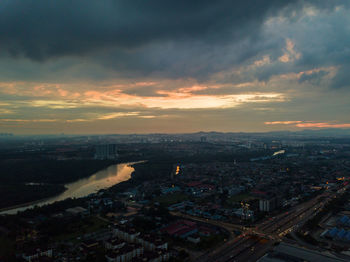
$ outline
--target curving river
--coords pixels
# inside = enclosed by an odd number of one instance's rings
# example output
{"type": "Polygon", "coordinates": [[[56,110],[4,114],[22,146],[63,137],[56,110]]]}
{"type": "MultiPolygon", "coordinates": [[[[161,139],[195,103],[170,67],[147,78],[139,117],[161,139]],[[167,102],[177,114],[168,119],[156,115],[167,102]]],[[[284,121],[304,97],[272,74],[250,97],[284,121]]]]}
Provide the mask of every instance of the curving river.
{"type": "Polygon", "coordinates": [[[33,203],[26,204],[19,206],[0,212],[0,214],[16,214],[17,212],[26,210],[35,206],[41,206],[49,204],[69,198],[75,198],[84,197],[92,193],[96,193],[101,189],[105,189],[110,187],[121,182],[129,180],[134,169],[131,165],[139,162],[133,162],[129,163],[125,163],[113,165],[90,176],[65,185],[67,189],[62,193],[54,197],[41,200],[37,201],[33,203]]]}

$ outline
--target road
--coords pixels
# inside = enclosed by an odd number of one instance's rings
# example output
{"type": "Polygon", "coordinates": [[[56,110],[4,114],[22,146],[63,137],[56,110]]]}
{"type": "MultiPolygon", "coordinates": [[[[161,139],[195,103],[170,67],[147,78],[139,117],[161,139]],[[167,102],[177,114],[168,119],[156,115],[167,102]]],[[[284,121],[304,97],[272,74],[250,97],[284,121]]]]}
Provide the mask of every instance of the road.
{"type": "Polygon", "coordinates": [[[185,214],[178,212],[170,212],[171,215],[183,218],[185,218],[196,221],[206,223],[220,227],[224,228],[225,229],[230,232],[237,230],[241,231],[243,230],[243,226],[225,222],[214,220],[212,220],[195,216],[193,216],[185,214]]]}
{"type": "MultiPolygon", "coordinates": [[[[296,230],[304,224],[308,220],[317,215],[328,202],[339,193],[343,193],[346,189],[343,188],[336,193],[330,194],[324,193],[306,202],[300,204],[292,208],[288,211],[266,220],[256,225],[255,227],[244,230],[240,236],[233,240],[229,241],[214,251],[208,252],[197,259],[196,261],[207,262],[227,262],[231,261],[238,262],[252,262],[256,261],[270,250],[272,249],[274,245],[281,241],[285,235],[296,230]]],[[[226,224],[230,224],[225,222],[226,229],[231,228],[226,224]]],[[[205,221],[208,223],[212,223],[214,221],[205,221]]],[[[235,224],[232,228],[237,227],[235,224]]],[[[218,222],[217,225],[221,225],[218,222]]]]}

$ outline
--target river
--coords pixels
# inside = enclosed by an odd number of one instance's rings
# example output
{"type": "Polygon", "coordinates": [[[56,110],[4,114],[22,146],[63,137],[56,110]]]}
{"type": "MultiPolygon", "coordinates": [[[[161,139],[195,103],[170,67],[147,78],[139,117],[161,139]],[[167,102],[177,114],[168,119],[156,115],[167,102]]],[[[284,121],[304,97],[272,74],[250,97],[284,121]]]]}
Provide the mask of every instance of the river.
{"type": "Polygon", "coordinates": [[[16,214],[17,212],[32,208],[35,206],[41,206],[49,204],[69,198],[75,198],[84,197],[90,194],[98,192],[101,189],[105,189],[110,187],[121,182],[129,180],[134,169],[131,165],[136,163],[135,162],[131,163],[124,163],[110,166],[103,170],[99,171],[94,174],[90,176],[65,185],[67,189],[62,193],[54,197],[49,198],[42,200],[37,201],[33,203],[25,204],[0,212],[0,215],[5,214],[16,214]]]}

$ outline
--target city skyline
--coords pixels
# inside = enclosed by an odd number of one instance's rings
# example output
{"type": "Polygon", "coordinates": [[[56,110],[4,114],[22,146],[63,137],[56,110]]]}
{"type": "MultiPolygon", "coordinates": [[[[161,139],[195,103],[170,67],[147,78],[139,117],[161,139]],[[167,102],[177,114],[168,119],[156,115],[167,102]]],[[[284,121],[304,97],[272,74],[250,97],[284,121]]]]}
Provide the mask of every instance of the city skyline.
{"type": "Polygon", "coordinates": [[[350,128],[350,105],[348,100],[350,93],[350,55],[349,2],[341,1],[255,1],[251,2],[241,1],[104,1],[68,1],[50,2],[41,0],[33,2],[5,1],[0,7],[0,131],[18,134],[50,134],[169,133],[183,133],[203,131],[236,132],[258,132],[282,130],[297,131],[307,129],[350,128]]]}

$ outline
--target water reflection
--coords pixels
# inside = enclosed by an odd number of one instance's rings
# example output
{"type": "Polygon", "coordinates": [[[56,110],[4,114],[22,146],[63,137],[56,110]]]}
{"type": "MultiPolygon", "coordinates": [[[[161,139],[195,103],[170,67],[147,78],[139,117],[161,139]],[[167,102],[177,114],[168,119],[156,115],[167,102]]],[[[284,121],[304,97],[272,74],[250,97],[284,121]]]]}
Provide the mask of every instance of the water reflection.
{"type": "Polygon", "coordinates": [[[32,204],[0,212],[0,214],[14,214],[21,211],[31,208],[35,206],[41,206],[69,198],[77,198],[86,196],[92,193],[96,193],[101,189],[105,189],[110,187],[114,185],[127,180],[131,178],[131,175],[134,170],[134,168],[130,166],[135,163],[124,163],[122,164],[114,165],[109,167],[94,174],[87,178],[81,179],[75,182],[64,185],[68,189],[57,196],[32,204]]]}

